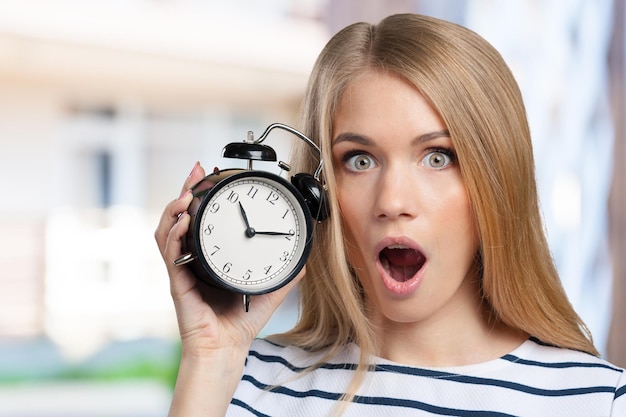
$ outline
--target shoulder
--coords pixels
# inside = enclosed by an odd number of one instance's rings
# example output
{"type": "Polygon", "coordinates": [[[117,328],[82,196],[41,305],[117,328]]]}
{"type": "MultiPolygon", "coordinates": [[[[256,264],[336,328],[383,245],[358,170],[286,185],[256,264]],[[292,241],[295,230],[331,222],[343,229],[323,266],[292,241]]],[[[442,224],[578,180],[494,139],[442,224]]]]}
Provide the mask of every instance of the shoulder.
{"type": "Polygon", "coordinates": [[[285,346],[274,343],[266,339],[256,339],[251,346],[246,361],[245,369],[248,374],[253,374],[261,372],[265,375],[296,374],[311,366],[315,363],[315,359],[314,355],[300,348],[293,346],[285,346]]]}
{"type": "Polygon", "coordinates": [[[330,357],[327,351],[311,352],[296,346],[283,346],[264,339],[256,339],[249,350],[241,380],[229,408],[229,416],[254,415],[328,415],[335,401],[342,395],[352,378],[355,365],[351,359],[355,347],[347,346],[337,355],[330,357]]]}
{"type": "Polygon", "coordinates": [[[541,371],[542,376],[549,376],[548,381],[570,381],[574,390],[583,395],[599,394],[603,392],[612,398],[611,416],[619,416],[626,415],[626,374],[625,370],[605,360],[586,353],[547,345],[534,338],[531,338],[518,349],[505,357],[517,363],[529,371],[541,371]]]}
{"type": "Polygon", "coordinates": [[[520,374],[536,380],[540,378],[547,384],[554,384],[554,386],[568,386],[574,390],[578,390],[580,394],[604,391],[610,394],[614,394],[615,401],[621,401],[622,407],[626,407],[626,374],[625,370],[601,358],[583,352],[551,346],[531,337],[517,349],[500,359],[513,363],[520,374]]]}
{"type": "Polygon", "coordinates": [[[502,359],[537,369],[552,369],[575,370],[583,371],[586,370],[594,370],[599,372],[606,378],[618,380],[624,373],[624,369],[614,365],[607,361],[587,353],[553,346],[532,337],[518,348],[509,354],[504,356],[502,359]]]}
{"type": "Polygon", "coordinates": [[[272,359],[281,358],[300,363],[301,366],[305,366],[316,359],[316,355],[315,354],[299,347],[291,345],[282,345],[266,339],[258,338],[253,341],[249,352],[249,356],[258,357],[265,357],[270,360],[272,359]]]}
{"type": "Polygon", "coordinates": [[[331,358],[326,350],[312,352],[296,346],[289,345],[287,346],[278,344],[266,339],[256,339],[249,350],[246,367],[257,366],[262,365],[267,371],[267,368],[285,369],[291,373],[300,373],[313,367],[332,367],[339,364],[349,366],[355,364],[358,359],[358,351],[355,347],[349,346],[342,350],[339,354],[332,357],[331,358]]]}

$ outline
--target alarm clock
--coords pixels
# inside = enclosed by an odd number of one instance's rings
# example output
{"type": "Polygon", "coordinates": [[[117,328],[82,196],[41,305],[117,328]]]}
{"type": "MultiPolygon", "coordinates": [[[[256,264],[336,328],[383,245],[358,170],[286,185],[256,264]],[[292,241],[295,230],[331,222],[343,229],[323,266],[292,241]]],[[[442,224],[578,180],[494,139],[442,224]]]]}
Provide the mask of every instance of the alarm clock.
{"type": "MultiPolygon", "coordinates": [[[[323,164],[320,148],[301,132],[281,123],[273,123],[255,140],[251,131],[245,141],[229,143],[223,150],[223,157],[248,160],[247,169],[232,169],[218,170],[208,175],[192,188],[193,198],[188,210],[191,218],[189,229],[183,241],[183,254],[174,261],[174,265],[185,265],[191,269],[197,278],[215,287],[243,295],[244,310],[249,311],[250,296],[272,292],[282,287],[295,278],[305,265],[312,247],[314,220],[320,222],[325,220],[329,214],[326,192],[319,179],[323,164]],[[300,173],[292,176],[290,181],[280,175],[261,170],[253,170],[253,161],[277,161],[276,152],[269,146],[262,144],[272,130],[277,128],[288,131],[305,142],[319,154],[319,164],[314,174],[300,173]]],[[[290,171],[289,164],[278,162],[281,173],[290,171]]]]}

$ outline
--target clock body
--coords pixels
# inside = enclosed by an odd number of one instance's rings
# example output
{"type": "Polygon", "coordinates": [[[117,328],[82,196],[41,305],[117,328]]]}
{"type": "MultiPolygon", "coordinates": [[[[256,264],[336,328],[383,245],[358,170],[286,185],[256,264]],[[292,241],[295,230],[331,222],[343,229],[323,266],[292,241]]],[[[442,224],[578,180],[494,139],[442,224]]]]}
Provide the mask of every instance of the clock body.
{"type": "Polygon", "coordinates": [[[299,191],[290,183],[282,177],[263,171],[231,169],[217,172],[208,176],[193,188],[194,198],[189,208],[191,224],[182,248],[193,256],[193,260],[188,264],[198,278],[214,286],[238,293],[252,295],[271,292],[287,284],[301,271],[307,260],[312,246],[313,224],[309,208],[299,191]]]}

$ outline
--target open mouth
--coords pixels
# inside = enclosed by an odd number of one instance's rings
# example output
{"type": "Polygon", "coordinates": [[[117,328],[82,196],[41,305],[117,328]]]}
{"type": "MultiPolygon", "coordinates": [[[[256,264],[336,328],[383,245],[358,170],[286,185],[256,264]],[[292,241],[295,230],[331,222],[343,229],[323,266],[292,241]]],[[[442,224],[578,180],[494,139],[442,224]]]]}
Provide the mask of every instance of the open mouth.
{"type": "Polygon", "coordinates": [[[384,248],[379,254],[379,259],[382,266],[387,273],[396,281],[401,282],[405,282],[412,278],[422,267],[426,261],[425,257],[421,252],[403,245],[394,245],[384,248]]]}

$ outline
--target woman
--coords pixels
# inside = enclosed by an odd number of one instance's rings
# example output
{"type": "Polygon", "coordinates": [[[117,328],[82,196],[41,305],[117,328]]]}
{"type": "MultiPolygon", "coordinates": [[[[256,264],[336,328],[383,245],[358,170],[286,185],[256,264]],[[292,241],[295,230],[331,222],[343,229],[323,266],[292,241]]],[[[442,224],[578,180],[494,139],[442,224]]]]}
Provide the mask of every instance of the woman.
{"type": "MultiPolygon", "coordinates": [[[[239,299],[200,285],[186,268],[173,266],[189,224],[190,187],[205,176],[198,163],[185,182],[180,198],[167,206],[155,235],[169,272],[184,350],[170,415],[351,415],[546,415],[555,416],[626,415],[626,378],[622,370],[598,358],[590,334],[568,302],[549,253],[539,213],[530,136],[521,96],[512,74],[498,53],[483,39],[465,28],[429,17],[408,14],[391,16],[374,26],[363,23],[351,25],[333,37],[322,52],[313,71],[303,105],[300,128],[321,146],[325,167],[324,177],[329,193],[331,218],[317,226],[315,243],[304,277],[300,276],[301,316],[295,328],[268,341],[254,338],[295,282],[276,292],[254,298],[254,314],[242,312],[239,299]]],[[[313,172],[317,163],[303,149],[296,149],[298,171],[313,172]]]]}

